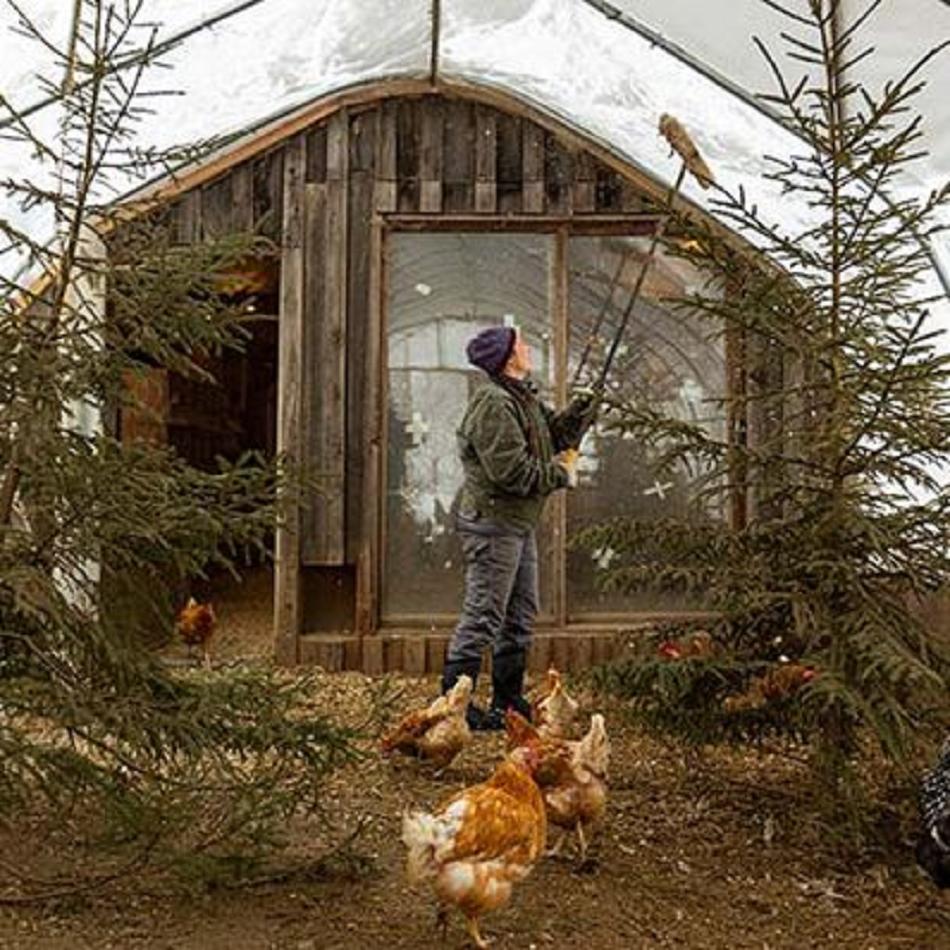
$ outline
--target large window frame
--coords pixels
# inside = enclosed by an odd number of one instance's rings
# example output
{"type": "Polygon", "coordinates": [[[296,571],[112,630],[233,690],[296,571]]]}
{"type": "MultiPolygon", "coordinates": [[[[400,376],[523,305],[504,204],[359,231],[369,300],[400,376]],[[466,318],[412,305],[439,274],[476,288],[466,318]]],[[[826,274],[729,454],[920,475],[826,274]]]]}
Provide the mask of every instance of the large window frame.
{"type": "MultiPolygon", "coordinates": [[[[530,216],[462,215],[393,214],[383,217],[379,245],[380,292],[379,389],[381,450],[378,454],[378,485],[387,486],[389,379],[387,333],[389,322],[388,293],[392,237],[401,233],[503,233],[544,234],[553,237],[550,304],[554,341],[554,394],[558,408],[566,404],[569,386],[569,242],[572,238],[605,236],[648,237],[654,233],[659,219],[655,215],[577,216],[562,218],[530,216]]],[[[553,525],[553,611],[537,619],[538,630],[572,629],[577,631],[630,626],[637,623],[675,618],[706,617],[709,612],[696,610],[666,610],[586,612],[581,616],[571,616],[568,600],[566,537],[568,520],[567,500],[565,492],[556,492],[548,502],[553,525]]],[[[377,626],[382,629],[445,628],[455,623],[458,613],[409,614],[387,617],[382,613],[381,598],[377,626]]],[[[386,560],[386,494],[384,490],[371,502],[377,506],[376,570],[374,580],[377,592],[382,592],[386,560]]],[[[738,377],[735,371],[736,342],[727,335],[725,350],[725,386],[731,405],[738,377]]],[[[743,504],[737,489],[729,499],[727,527],[741,524],[743,504]]],[[[730,417],[726,425],[731,440],[736,428],[730,417]]]]}

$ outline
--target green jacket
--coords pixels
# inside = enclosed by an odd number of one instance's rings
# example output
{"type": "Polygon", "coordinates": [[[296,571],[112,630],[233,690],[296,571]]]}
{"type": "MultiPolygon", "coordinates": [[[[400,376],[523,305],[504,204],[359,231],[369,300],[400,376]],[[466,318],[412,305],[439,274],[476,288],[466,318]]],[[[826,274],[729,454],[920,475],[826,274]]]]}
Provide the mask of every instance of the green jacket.
{"type": "Polygon", "coordinates": [[[457,432],[459,450],[465,473],[465,479],[459,511],[465,517],[475,517],[520,530],[533,528],[538,523],[547,495],[568,485],[567,471],[554,459],[555,454],[579,442],[585,428],[580,411],[574,404],[562,413],[556,413],[540,402],[532,384],[509,379],[502,382],[493,379],[474,393],[457,432]]]}

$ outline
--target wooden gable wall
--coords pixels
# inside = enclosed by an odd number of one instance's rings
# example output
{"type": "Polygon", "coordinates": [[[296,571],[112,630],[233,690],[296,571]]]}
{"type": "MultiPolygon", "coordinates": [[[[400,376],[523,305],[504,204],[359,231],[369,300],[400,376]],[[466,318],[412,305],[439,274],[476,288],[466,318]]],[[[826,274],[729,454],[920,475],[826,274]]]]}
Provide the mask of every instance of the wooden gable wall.
{"type": "Polygon", "coordinates": [[[278,538],[277,622],[278,655],[291,662],[296,655],[293,641],[301,629],[299,565],[355,565],[357,572],[356,628],[365,632],[374,626],[380,437],[381,231],[394,215],[404,227],[440,219],[490,227],[525,226],[528,221],[627,216],[647,211],[646,201],[632,183],[569,136],[545,128],[528,117],[481,102],[439,93],[379,99],[345,107],[177,198],[171,210],[176,235],[185,243],[237,229],[258,228],[281,245],[279,446],[319,480],[320,493],[293,511],[278,538]]]}

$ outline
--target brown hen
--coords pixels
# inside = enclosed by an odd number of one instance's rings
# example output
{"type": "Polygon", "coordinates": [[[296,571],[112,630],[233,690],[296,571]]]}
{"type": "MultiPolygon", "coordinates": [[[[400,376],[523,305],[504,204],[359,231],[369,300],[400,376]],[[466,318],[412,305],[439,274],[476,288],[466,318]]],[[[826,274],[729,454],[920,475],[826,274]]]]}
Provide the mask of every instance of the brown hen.
{"type": "Polygon", "coordinates": [[[448,693],[439,697],[425,709],[409,712],[382,741],[381,750],[385,756],[396,752],[431,761],[440,769],[447,767],[461,750],[470,743],[472,736],[466,720],[466,711],[473,688],[472,678],[462,675],[448,693]]]}
{"type": "Polygon", "coordinates": [[[510,898],[513,885],[527,876],[544,847],[546,835],[545,807],[538,786],[532,776],[538,762],[536,750],[525,748],[515,751],[499,764],[487,782],[462,791],[434,813],[416,812],[404,814],[402,839],[408,849],[407,873],[412,884],[431,880],[439,905],[438,920],[445,930],[449,906],[457,906],[465,917],[467,930],[477,948],[488,946],[479,929],[480,916],[505,904],[510,898]]]}
{"type": "Polygon", "coordinates": [[[211,662],[210,644],[214,633],[216,622],[216,616],[211,603],[199,603],[191,596],[185,606],[181,608],[176,621],[176,632],[188,648],[189,657],[196,646],[200,649],[204,666],[210,670],[211,662]]]}
{"type": "Polygon", "coordinates": [[[532,719],[542,737],[567,738],[571,736],[574,723],[580,705],[568,693],[564,687],[561,674],[552,666],[547,672],[545,685],[539,696],[534,699],[532,706],[532,719]]]}
{"type": "MultiPolygon", "coordinates": [[[[506,726],[509,748],[527,748],[535,750],[539,760],[535,775],[546,805],[547,818],[552,824],[577,833],[581,852],[581,861],[585,863],[588,844],[588,831],[599,823],[605,811],[607,796],[607,776],[610,748],[603,716],[599,714],[592,716],[590,729],[582,739],[575,741],[545,736],[512,709],[506,715],[506,726]]],[[[559,848],[564,839],[563,834],[555,850],[559,848]]]]}

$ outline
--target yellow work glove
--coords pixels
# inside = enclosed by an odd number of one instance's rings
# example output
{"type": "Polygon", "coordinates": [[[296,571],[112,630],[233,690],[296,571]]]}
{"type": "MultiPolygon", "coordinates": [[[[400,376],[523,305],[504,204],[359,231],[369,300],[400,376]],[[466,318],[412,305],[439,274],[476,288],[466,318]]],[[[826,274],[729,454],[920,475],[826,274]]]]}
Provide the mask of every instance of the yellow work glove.
{"type": "Polygon", "coordinates": [[[577,487],[578,481],[577,463],[579,455],[578,451],[572,447],[564,450],[557,456],[557,460],[561,466],[566,471],[568,478],[568,488],[573,489],[577,487]]]}

